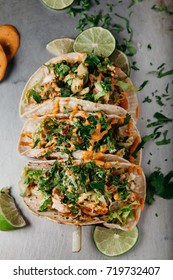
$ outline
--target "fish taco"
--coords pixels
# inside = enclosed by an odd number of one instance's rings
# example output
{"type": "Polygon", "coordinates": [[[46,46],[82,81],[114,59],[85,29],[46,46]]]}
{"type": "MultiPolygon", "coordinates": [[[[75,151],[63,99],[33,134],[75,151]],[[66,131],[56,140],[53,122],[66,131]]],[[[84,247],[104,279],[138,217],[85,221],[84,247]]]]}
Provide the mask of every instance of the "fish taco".
{"type": "Polygon", "coordinates": [[[83,106],[85,111],[102,110],[104,106],[101,105],[107,105],[107,111],[112,111],[115,105],[122,108],[132,115],[134,119],[138,119],[138,114],[139,106],[136,93],[136,89],[133,85],[131,81],[122,70],[114,65],[109,58],[101,57],[92,54],[88,55],[85,53],[68,53],[55,58],[53,58],[40,67],[31,77],[26,84],[21,97],[20,106],[20,117],[25,118],[35,115],[42,115],[57,110],[57,113],[63,113],[63,109],[67,106],[70,111],[79,101],[79,105],[83,106]]]}
{"type": "Polygon", "coordinates": [[[70,159],[66,160],[32,161],[27,163],[23,171],[20,182],[21,194],[26,205],[33,213],[59,223],[75,225],[79,225],[102,224],[107,227],[121,229],[127,231],[131,229],[138,223],[144,204],[146,192],[146,186],[145,177],[142,170],[139,166],[129,163],[117,162],[105,162],[98,160],[77,160],[70,159]]]}
{"type": "Polygon", "coordinates": [[[44,158],[48,159],[55,158],[68,158],[69,155],[76,159],[86,159],[99,158],[107,160],[116,159],[110,155],[113,155],[122,158],[136,164],[140,164],[141,160],[141,151],[138,152],[136,157],[134,158],[132,154],[140,142],[140,135],[138,130],[132,117],[127,112],[125,115],[119,116],[115,114],[111,115],[108,115],[101,111],[98,111],[91,113],[86,112],[77,105],[72,112],[66,114],[48,115],[36,118],[28,119],[25,123],[20,136],[18,149],[20,154],[31,157],[38,158],[44,158]]]}

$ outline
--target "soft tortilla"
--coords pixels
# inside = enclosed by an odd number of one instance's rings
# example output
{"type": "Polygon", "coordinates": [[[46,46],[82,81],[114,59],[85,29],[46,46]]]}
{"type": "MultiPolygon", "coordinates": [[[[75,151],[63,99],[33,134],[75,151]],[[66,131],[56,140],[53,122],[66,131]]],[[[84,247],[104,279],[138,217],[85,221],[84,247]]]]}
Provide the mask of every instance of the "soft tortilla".
{"type": "MultiPolygon", "coordinates": [[[[113,114],[114,112],[115,105],[104,104],[100,104],[88,101],[70,97],[70,98],[57,97],[57,98],[47,100],[41,104],[26,104],[24,101],[27,91],[37,84],[41,84],[49,82],[54,78],[54,75],[49,73],[48,67],[45,65],[52,63],[58,63],[65,60],[71,62],[75,62],[82,61],[88,56],[84,53],[67,53],[69,54],[64,54],[60,56],[53,58],[41,66],[30,78],[27,82],[22,93],[19,108],[19,113],[21,118],[25,118],[32,117],[35,115],[39,115],[40,116],[52,112],[58,99],[60,104],[59,107],[59,113],[63,113],[64,108],[68,108],[69,111],[72,111],[73,107],[78,104],[82,106],[85,111],[91,112],[97,110],[102,110],[109,114],[113,114]]],[[[128,113],[132,115],[135,120],[138,118],[138,114],[139,106],[137,96],[134,90],[127,90],[128,110],[127,108],[128,113]]],[[[131,80],[128,78],[125,79],[130,83],[128,84],[132,84],[131,80]]],[[[123,111],[125,110],[120,107],[123,111]]],[[[121,73],[126,75],[123,72],[121,73]]]]}
{"type": "MultiPolygon", "coordinates": [[[[37,127],[40,123],[45,117],[37,117],[39,118],[34,118],[28,119],[25,123],[21,132],[20,137],[18,144],[18,150],[21,155],[30,157],[35,158],[43,158],[41,151],[41,149],[37,148],[38,147],[33,148],[29,145],[22,145],[22,143],[26,143],[26,144],[31,142],[31,138],[27,135],[28,132],[32,135],[37,127]]],[[[134,143],[136,138],[140,138],[140,134],[137,128],[133,119],[131,119],[132,121],[132,125],[131,129],[132,135],[130,142],[131,143],[124,143],[124,147],[125,146],[130,150],[134,143]]],[[[118,160],[119,156],[113,154],[101,154],[100,152],[100,159],[103,160],[110,161],[114,161],[118,160]]],[[[56,152],[52,152],[49,157],[50,159],[53,158],[53,159],[68,158],[68,156],[64,153],[56,152]]],[[[84,156],[85,152],[81,151],[76,151],[78,152],[73,152],[73,154],[72,155],[74,159],[80,159],[84,158],[84,156]]],[[[133,163],[140,165],[141,163],[142,151],[140,150],[137,154],[136,158],[131,158],[133,159],[133,163]]],[[[126,125],[121,129],[119,131],[120,133],[125,135],[127,127],[126,125]]],[[[55,117],[58,119],[61,119],[66,116],[63,114],[57,114],[55,117]]],[[[116,117],[116,119],[120,118],[119,116],[114,114],[115,115],[108,115],[107,117],[111,119],[116,117]]],[[[98,156],[93,153],[93,157],[98,157],[99,155],[98,156]]],[[[122,160],[126,160],[122,157],[122,160]]]]}
{"type": "MultiPolygon", "coordinates": [[[[94,217],[81,213],[80,217],[77,218],[76,215],[63,214],[53,209],[43,212],[39,212],[38,210],[43,201],[41,191],[33,189],[29,191],[29,194],[27,194],[27,186],[24,185],[25,178],[22,178],[20,182],[20,187],[25,205],[27,206],[30,211],[36,215],[47,218],[55,222],[62,223],[62,224],[79,225],[104,224],[103,225],[110,228],[117,228],[126,231],[130,230],[138,223],[141,213],[143,209],[143,205],[138,206],[135,217],[129,218],[127,223],[123,225],[109,223],[105,222],[102,216],[94,217]]],[[[135,187],[134,191],[138,193],[138,198],[144,201],[146,196],[146,184],[145,177],[143,171],[139,173],[135,173],[136,176],[135,181],[135,187]]],[[[33,170],[51,168],[54,162],[55,161],[49,160],[51,161],[32,161],[27,163],[26,167],[33,170]]],[[[127,171],[131,166],[132,168],[131,173],[134,173],[133,168],[136,166],[129,163],[115,162],[111,163],[113,164],[117,164],[117,168],[123,168],[127,171]]],[[[80,161],[74,161],[76,163],[80,161]]]]}

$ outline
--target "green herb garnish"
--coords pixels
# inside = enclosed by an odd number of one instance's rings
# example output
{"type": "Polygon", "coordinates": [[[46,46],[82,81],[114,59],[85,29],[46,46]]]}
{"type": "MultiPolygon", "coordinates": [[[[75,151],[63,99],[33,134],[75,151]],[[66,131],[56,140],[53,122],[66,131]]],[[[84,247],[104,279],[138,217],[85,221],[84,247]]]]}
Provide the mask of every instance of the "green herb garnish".
{"type": "Polygon", "coordinates": [[[161,4],[157,4],[153,5],[151,9],[157,12],[164,12],[169,15],[173,15],[173,11],[168,10],[168,9],[165,5],[161,4]]]}
{"type": "Polygon", "coordinates": [[[150,175],[147,181],[148,181],[147,186],[147,193],[146,200],[148,204],[152,204],[154,201],[154,195],[157,195],[165,199],[172,199],[173,197],[173,183],[171,180],[173,177],[173,171],[170,171],[167,175],[163,176],[165,175],[159,170],[157,170],[150,174],[150,175]]]}
{"type": "Polygon", "coordinates": [[[168,118],[162,114],[158,112],[156,112],[153,117],[157,119],[158,120],[147,125],[147,127],[151,127],[158,126],[165,124],[169,122],[172,122],[173,120],[169,118],[168,118]]]}
{"type": "Polygon", "coordinates": [[[139,91],[141,91],[149,82],[149,80],[145,80],[140,86],[138,90],[139,91]]]}
{"type": "Polygon", "coordinates": [[[136,4],[142,2],[144,0],[132,0],[128,7],[129,8],[130,8],[136,4]]]}
{"type": "Polygon", "coordinates": [[[157,78],[161,78],[169,75],[173,75],[173,69],[167,70],[169,71],[164,72],[165,66],[164,68],[165,64],[164,62],[163,64],[162,64],[158,67],[156,71],[150,71],[149,74],[154,74],[157,78]]]}

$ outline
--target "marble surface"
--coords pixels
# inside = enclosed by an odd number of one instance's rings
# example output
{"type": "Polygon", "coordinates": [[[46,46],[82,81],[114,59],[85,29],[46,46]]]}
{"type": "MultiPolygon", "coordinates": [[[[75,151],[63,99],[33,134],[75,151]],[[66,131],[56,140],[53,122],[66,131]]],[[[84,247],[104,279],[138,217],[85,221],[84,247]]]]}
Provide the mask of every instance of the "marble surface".
{"type": "MultiPolygon", "coordinates": [[[[24,85],[32,73],[43,63],[53,56],[46,49],[46,44],[55,38],[68,37],[74,38],[79,32],[76,28],[76,24],[79,17],[70,17],[66,10],[56,11],[48,9],[38,0],[12,0],[0,0],[0,25],[8,23],[16,26],[19,31],[21,38],[20,48],[15,58],[10,64],[5,78],[0,84],[0,186],[9,186],[18,206],[27,220],[28,225],[24,229],[8,232],[0,232],[0,259],[90,259],[101,260],[109,258],[99,253],[95,247],[92,238],[93,226],[86,226],[82,228],[82,250],[78,253],[72,253],[72,234],[74,230],[73,226],[60,225],[45,219],[36,217],[26,209],[19,194],[18,183],[22,169],[27,160],[19,155],[17,151],[18,138],[23,124],[18,115],[19,102],[24,85]]],[[[137,49],[137,54],[130,58],[131,63],[135,60],[140,71],[131,71],[131,77],[136,86],[140,86],[145,79],[150,81],[143,90],[138,93],[141,110],[138,126],[142,136],[148,134],[152,131],[146,127],[147,120],[152,118],[155,111],[160,111],[168,117],[173,118],[172,104],[173,80],[172,75],[159,79],[147,72],[156,70],[159,65],[165,62],[165,70],[173,69],[173,32],[169,29],[173,28],[173,16],[153,11],[151,7],[159,1],[147,0],[127,10],[127,0],[114,6],[115,12],[128,17],[129,11],[133,12],[130,17],[130,23],[134,31],[133,43],[137,49]],[[160,107],[156,100],[156,95],[162,95],[168,83],[170,100],[164,100],[164,106],[160,107]],[[151,103],[142,103],[148,95],[152,99],[151,103]],[[157,94],[151,94],[157,89],[157,94]],[[149,43],[152,48],[148,48],[149,43]]],[[[135,247],[126,254],[113,259],[128,260],[143,259],[173,259],[173,200],[166,200],[156,197],[155,202],[150,206],[146,206],[139,223],[139,239],[135,247]]],[[[142,166],[146,175],[154,171],[156,167],[160,167],[165,174],[173,169],[172,122],[164,129],[168,129],[168,137],[172,139],[170,145],[158,146],[152,141],[144,146],[142,166]]],[[[106,9],[106,3],[114,3],[120,1],[106,1],[100,0],[100,9],[106,9]]],[[[172,0],[163,2],[173,11],[172,0]]],[[[125,33],[115,34],[118,38],[128,35],[125,33]]],[[[125,24],[118,17],[116,23],[125,24]]]]}

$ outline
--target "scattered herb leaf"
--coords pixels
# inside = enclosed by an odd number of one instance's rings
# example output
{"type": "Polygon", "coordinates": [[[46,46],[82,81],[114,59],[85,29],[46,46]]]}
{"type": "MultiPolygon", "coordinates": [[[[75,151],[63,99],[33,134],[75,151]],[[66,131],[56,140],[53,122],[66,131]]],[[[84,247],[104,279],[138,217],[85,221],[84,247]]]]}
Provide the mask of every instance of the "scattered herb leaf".
{"type": "Polygon", "coordinates": [[[168,118],[162,114],[158,112],[157,112],[152,116],[158,120],[147,125],[147,127],[158,126],[165,124],[169,122],[172,122],[172,119],[168,118]]]}
{"type": "Polygon", "coordinates": [[[149,82],[149,80],[145,80],[140,86],[138,90],[139,91],[141,91],[149,82]]]}
{"type": "Polygon", "coordinates": [[[132,0],[128,7],[129,8],[130,8],[134,5],[143,1],[144,0],[132,0]]]}
{"type": "Polygon", "coordinates": [[[156,145],[165,145],[170,144],[171,140],[172,139],[168,139],[166,138],[167,136],[168,130],[167,130],[163,132],[163,139],[159,141],[156,141],[156,145]]]}
{"type": "Polygon", "coordinates": [[[158,170],[151,173],[147,181],[147,192],[146,201],[148,204],[152,204],[154,201],[154,195],[157,195],[165,199],[172,199],[173,197],[173,183],[171,180],[173,177],[173,171],[170,171],[167,175],[163,176],[165,175],[159,170],[158,170]]]}
{"type": "Polygon", "coordinates": [[[165,5],[161,4],[157,4],[153,5],[151,9],[157,12],[164,12],[169,15],[173,15],[173,11],[168,10],[168,9],[165,5]]]}

